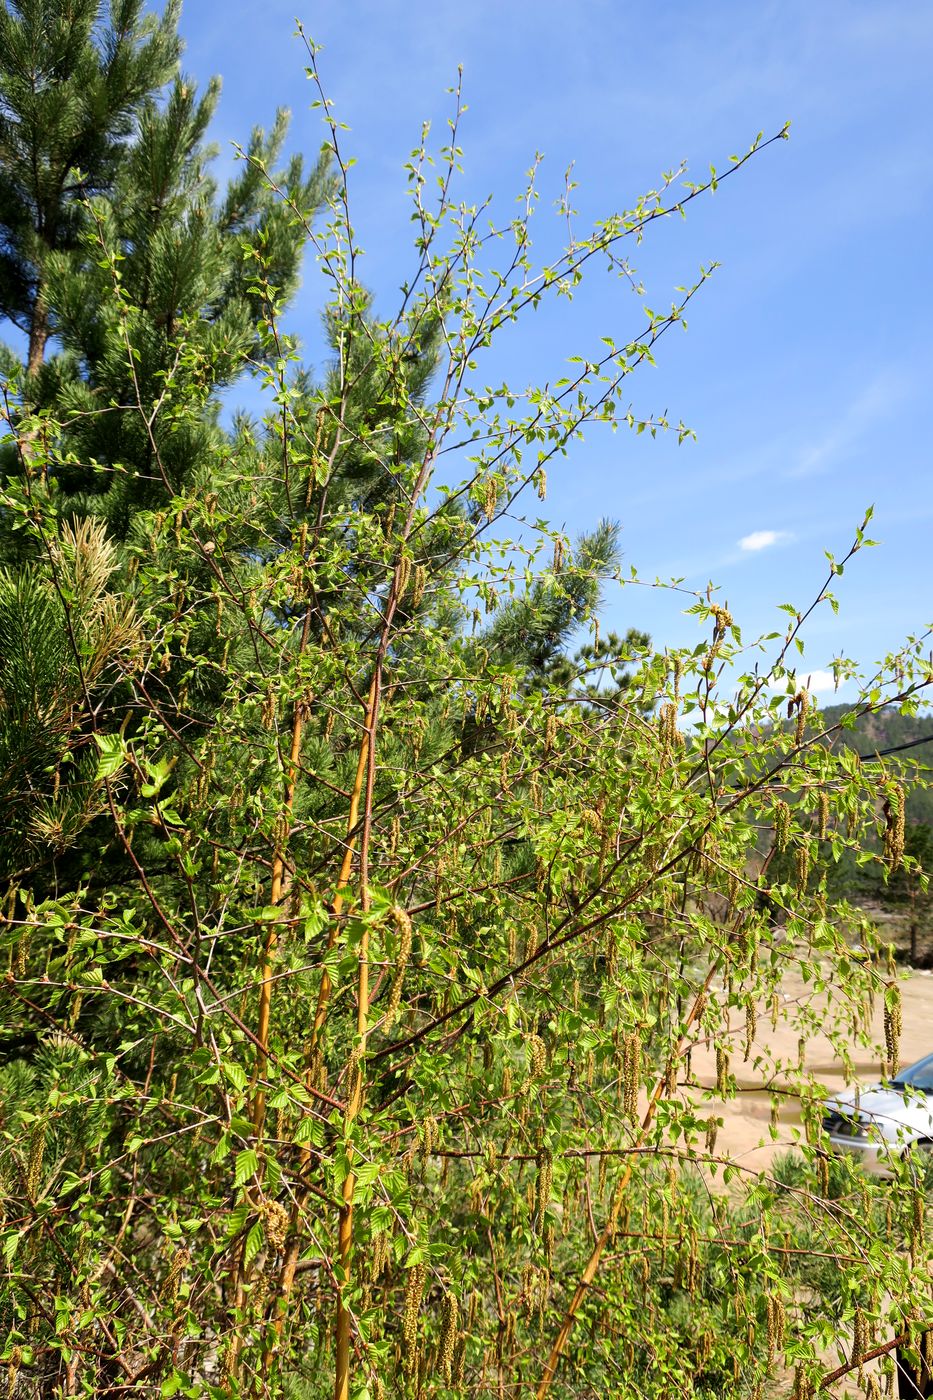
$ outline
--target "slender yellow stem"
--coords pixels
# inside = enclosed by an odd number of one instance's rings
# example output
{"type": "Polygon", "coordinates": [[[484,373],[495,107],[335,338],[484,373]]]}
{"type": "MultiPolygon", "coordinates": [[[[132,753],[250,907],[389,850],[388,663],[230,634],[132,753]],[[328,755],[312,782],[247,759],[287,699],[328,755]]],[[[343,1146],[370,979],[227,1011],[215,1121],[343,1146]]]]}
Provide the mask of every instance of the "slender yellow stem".
{"type": "MultiPolygon", "coordinates": [[[[269,924],[264,944],[257,1030],[258,1048],[255,1076],[256,1088],[253,1106],[253,1123],[257,1138],[263,1131],[266,1097],[263,1082],[266,1072],[274,967],[278,946],[279,923],[277,915],[269,924]]],[[[285,819],[290,820],[293,810],[297,770],[302,739],[304,706],[296,702],[293,723],[285,806],[285,819]]],[[[273,860],[270,899],[271,906],[278,908],[287,892],[287,879],[284,852],[279,842],[273,860]]]]}
{"type": "MultiPolygon", "coordinates": [[[[343,1184],[338,1229],[338,1292],[335,1328],[335,1400],[349,1400],[351,1319],[345,1300],[345,1290],[350,1283],[352,1266],[355,1183],[352,1148],[348,1145],[348,1172],[343,1184]]],[[[349,1137],[362,1104],[364,1088],[370,1003],[369,980],[369,929],[364,917],[359,946],[357,988],[357,1039],[353,1054],[353,1071],[345,1118],[345,1136],[349,1137]]],[[[361,908],[364,915],[369,912],[368,867],[369,830],[373,800],[375,765],[375,731],[381,666],[377,662],[370,694],[367,734],[366,796],[360,858],[361,908]]]]}
{"type": "MultiPolygon", "coordinates": [[[[356,834],[360,806],[370,753],[370,737],[374,721],[377,681],[375,674],[367,698],[364,726],[348,813],[345,849],[332,906],[333,919],[327,945],[328,950],[334,946],[337,932],[337,921],[343,909],[344,892],[349,884],[356,844],[356,834]]],[[[297,1195],[291,1211],[289,1239],[278,1277],[273,1335],[264,1350],[263,1367],[267,1370],[273,1358],[275,1348],[282,1334],[288,1305],[294,1285],[301,1243],[299,1224],[309,1192],[305,1187],[297,1195]]],[[[320,987],[308,1053],[308,1060],[313,1059],[326,1018],[328,1004],[332,988],[329,976],[324,968],[320,987]]],[[[301,1154],[302,1172],[307,1171],[311,1158],[310,1149],[304,1148],[301,1154]]],[[[366,1003],[368,1011],[368,942],[366,943],[367,973],[366,1003]]],[[[369,898],[364,890],[364,904],[369,898]]]]}
{"type": "MultiPolygon", "coordinates": [[[[333,919],[327,945],[328,952],[333,948],[337,934],[337,921],[343,909],[343,893],[349,883],[355,851],[356,837],[360,803],[370,750],[370,736],[374,719],[377,688],[377,678],[374,673],[367,699],[363,734],[360,745],[356,770],[349,808],[344,855],[332,904],[333,919]]],[[[332,989],[330,978],[325,966],[322,973],[310,1043],[310,1055],[314,1054],[326,1017],[327,1007],[332,989]]]]}

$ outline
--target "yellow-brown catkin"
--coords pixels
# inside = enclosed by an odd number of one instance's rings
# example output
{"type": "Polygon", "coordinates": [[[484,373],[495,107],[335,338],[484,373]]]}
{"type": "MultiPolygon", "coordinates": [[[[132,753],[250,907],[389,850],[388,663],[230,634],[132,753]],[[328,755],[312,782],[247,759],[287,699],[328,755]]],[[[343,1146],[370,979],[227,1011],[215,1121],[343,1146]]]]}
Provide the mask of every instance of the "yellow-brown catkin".
{"type": "Polygon", "coordinates": [[[539,499],[543,501],[546,499],[547,489],[547,476],[543,467],[537,469],[534,475],[535,486],[539,499]]]}
{"type": "Polygon", "coordinates": [[[678,745],[679,736],[677,729],[677,707],[672,703],[668,702],[661,706],[658,719],[662,758],[662,768],[668,758],[678,745]]]}
{"type": "Polygon", "coordinates": [[[888,793],[881,808],[885,819],[885,828],[883,846],[884,857],[890,871],[896,871],[903,863],[905,835],[905,792],[902,784],[896,784],[888,793]]]}
{"type": "Polygon", "coordinates": [[[891,1076],[897,1073],[899,1061],[899,1051],[902,1026],[902,1016],[900,988],[896,981],[888,982],[885,990],[884,1007],[884,1024],[885,1052],[891,1076]]]}
{"type": "Polygon", "coordinates": [[[715,1154],[716,1148],[719,1124],[719,1120],[715,1118],[711,1118],[706,1121],[705,1131],[706,1151],[711,1156],[715,1154]]]}
{"type": "Polygon", "coordinates": [[[625,1035],[623,1051],[623,1111],[630,1120],[635,1121],[638,1113],[638,1096],[641,1078],[642,1060],[642,1050],[640,1033],[636,1030],[625,1035]]]}
{"type": "Polygon", "coordinates": [[[390,1250],[390,1237],[386,1231],[378,1231],[373,1235],[369,1259],[370,1264],[369,1283],[374,1284],[379,1279],[388,1261],[390,1250]]]}
{"type": "Polygon", "coordinates": [[[859,1367],[859,1380],[863,1382],[864,1378],[862,1371],[863,1360],[871,1345],[871,1338],[870,1329],[867,1317],[861,1307],[857,1305],[855,1309],[853,1324],[853,1335],[851,1365],[859,1367]]]}
{"type": "Polygon", "coordinates": [[[12,1400],[17,1388],[17,1382],[22,1360],[22,1350],[21,1346],[14,1346],[11,1351],[7,1364],[7,1400],[12,1400]]]}
{"type": "Polygon", "coordinates": [[[778,1295],[768,1294],[766,1301],[767,1340],[768,1352],[768,1364],[769,1368],[773,1366],[777,1354],[784,1345],[786,1322],[786,1316],[784,1303],[778,1295]]]}
{"type": "Polygon", "coordinates": [[[797,712],[795,735],[795,746],[799,747],[805,741],[806,724],[809,707],[809,696],[807,690],[802,687],[794,698],[797,712]]]}
{"type": "Polygon", "coordinates": [[[428,1115],[422,1120],[420,1138],[420,1147],[422,1166],[426,1165],[428,1158],[432,1153],[437,1144],[437,1120],[432,1116],[428,1115]]]}
{"type": "Polygon", "coordinates": [[[806,1374],[802,1367],[795,1367],[794,1381],[793,1400],[812,1400],[816,1393],[814,1383],[806,1374]]]}
{"type": "Polygon", "coordinates": [[[406,1373],[411,1374],[416,1367],[418,1352],[418,1322],[425,1281],[425,1266],[419,1262],[409,1269],[406,1280],[402,1329],[402,1363],[406,1373]]]}
{"type": "Polygon", "coordinates": [[[547,1208],[550,1203],[552,1190],[553,1176],[553,1166],[551,1153],[543,1149],[538,1155],[538,1174],[536,1186],[535,1205],[535,1212],[536,1224],[539,1230],[543,1229],[547,1208]]]}
{"type": "Polygon", "coordinates": [[[26,1172],[26,1180],[27,1194],[30,1200],[35,1201],[38,1194],[42,1178],[42,1169],[46,1143],[47,1125],[40,1121],[34,1125],[30,1139],[30,1148],[26,1172]]]}
{"type": "Polygon", "coordinates": [[[528,1038],[527,1061],[528,1075],[530,1080],[537,1080],[543,1076],[547,1067],[547,1047],[541,1036],[534,1032],[528,1038]]]}
{"type": "Polygon", "coordinates": [[[394,1025],[398,1017],[405,977],[411,954],[413,933],[411,918],[403,907],[395,905],[390,913],[398,936],[398,945],[390,990],[384,1020],[384,1029],[388,1030],[394,1025]]]}
{"type": "Polygon", "coordinates": [[[912,1205],[910,1233],[912,1251],[915,1252],[917,1247],[924,1239],[925,1199],[923,1191],[919,1189],[915,1189],[912,1194],[911,1207],[912,1205]]]}
{"type": "Polygon", "coordinates": [[[281,1252],[284,1247],[288,1228],[289,1218],[288,1211],[279,1201],[267,1201],[264,1209],[265,1219],[265,1234],[271,1248],[277,1252],[281,1252]]]}
{"type": "Polygon", "coordinates": [[[786,850],[788,844],[790,829],[790,809],[787,803],[782,800],[775,805],[774,820],[775,844],[778,853],[786,850]]]}
{"type": "Polygon", "coordinates": [[[820,840],[825,840],[828,833],[828,828],[830,811],[829,796],[826,791],[820,791],[818,801],[818,834],[820,840]]]}
{"type": "Polygon", "coordinates": [[[169,1269],[161,1290],[161,1302],[169,1304],[173,1304],[177,1299],[182,1276],[190,1260],[190,1256],[186,1249],[176,1249],[173,1253],[169,1269]]]}
{"type": "Polygon", "coordinates": [[[810,868],[810,852],[808,842],[805,841],[798,845],[795,854],[796,876],[797,889],[801,893],[806,892],[810,868]]]}
{"type": "Polygon", "coordinates": [[[419,762],[426,734],[427,724],[426,720],[421,716],[415,715],[410,722],[411,745],[413,758],[415,763],[419,762]]]}
{"type": "Polygon", "coordinates": [[[417,608],[423,600],[427,581],[427,572],[424,565],[419,564],[414,567],[412,574],[410,602],[413,608],[417,608]]]}
{"type": "Polygon", "coordinates": [[[723,1046],[716,1046],[716,1088],[718,1096],[723,1097],[727,1094],[729,1085],[729,1068],[730,1060],[729,1053],[723,1046]]]}
{"type": "Polygon", "coordinates": [[[744,1060],[748,1062],[757,1031],[757,1007],[754,1000],[750,999],[746,1002],[745,1011],[745,1027],[744,1060]]]}
{"type": "Polygon", "coordinates": [[[269,732],[273,729],[277,715],[277,698],[273,688],[269,685],[264,699],[261,714],[262,728],[269,732]]]}
{"type": "Polygon", "coordinates": [[[545,752],[548,753],[552,750],[556,737],[558,725],[557,716],[552,710],[545,716],[544,737],[545,752]]]}
{"type": "Polygon", "coordinates": [[[498,500],[498,486],[496,480],[490,476],[486,481],[484,485],[484,511],[487,522],[491,522],[495,514],[498,500]]]}
{"type": "Polygon", "coordinates": [[[455,1349],[458,1337],[459,1315],[459,1306],[456,1296],[448,1290],[444,1297],[442,1307],[442,1323],[439,1347],[439,1357],[440,1367],[445,1383],[450,1385],[453,1373],[455,1349]]]}

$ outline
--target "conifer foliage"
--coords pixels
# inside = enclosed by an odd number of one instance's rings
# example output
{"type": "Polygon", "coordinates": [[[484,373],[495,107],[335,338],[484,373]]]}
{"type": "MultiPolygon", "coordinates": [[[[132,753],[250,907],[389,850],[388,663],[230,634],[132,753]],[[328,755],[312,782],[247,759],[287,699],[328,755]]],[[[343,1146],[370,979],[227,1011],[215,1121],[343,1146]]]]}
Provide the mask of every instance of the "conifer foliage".
{"type": "MultiPolygon", "coordinates": [[[[768,1046],[769,1017],[789,1017],[802,1042],[819,1026],[845,1061],[868,1045],[872,1002],[884,1003],[887,1071],[898,1058],[898,979],[867,920],[828,892],[827,864],[857,854],[917,873],[897,834],[904,791],[896,770],[832,745],[841,726],[890,704],[914,712],[932,680],[926,637],[911,637],[864,686],[850,712],[824,725],[798,674],[805,622],[867,540],[867,517],[811,602],[787,605],[783,629],[751,641],[713,592],[686,598],[701,640],[679,651],[597,629],[600,602],[621,579],[616,527],[602,522],[573,543],[526,509],[587,427],[658,432],[670,425],[630,409],[630,384],[710,277],[705,268],[666,313],[637,311],[637,330],[568,359],[541,388],[488,387],[483,356],[505,325],[572,289],[597,260],[631,287],[627,248],[713,189],[674,172],[629,208],[583,230],[565,196],[566,248],[543,265],[532,254],[538,171],[504,222],[458,198],[460,101],[437,153],[422,140],[406,168],[415,239],[412,272],[390,316],[361,285],[345,138],[321,85],[316,48],[301,34],[327,141],[320,160],[275,173],[283,127],[252,137],[240,175],[222,195],[209,185],[203,141],[212,106],[179,77],[158,96],[146,88],[109,179],[76,201],[72,231],[34,263],[59,349],[43,368],[12,366],[2,386],[6,423],[0,502],[0,786],[4,1024],[0,1046],[0,1346],[10,1396],[297,1397],[637,1396],[812,1395],[826,1376],[827,1337],[846,1339],[838,1376],[853,1376],[896,1335],[915,1349],[933,1320],[922,1164],[905,1157],[885,1194],[821,1151],[819,1085],[768,1046]],[[784,1172],[750,1172],[716,1147],[740,1066],[800,1106],[799,1154],[784,1172]],[[284,317],[305,248],[315,255],[328,340],[326,363],[308,367],[284,317]],[[248,367],[268,393],[265,420],[221,421],[217,394],[248,367]],[[780,996],[789,975],[807,988],[790,1006],[780,996]]],[[[758,139],[729,176],[772,143],[758,139]]]]}
{"type": "Polygon", "coordinates": [[[81,227],[83,200],[111,190],[141,102],[162,87],[177,64],[179,0],[170,0],[160,19],[144,15],[144,0],[5,0],[0,9],[0,313],[28,336],[28,370],[35,374],[43,361],[50,328],[50,311],[43,291],[47,255],[74,247],[81,227]]]}

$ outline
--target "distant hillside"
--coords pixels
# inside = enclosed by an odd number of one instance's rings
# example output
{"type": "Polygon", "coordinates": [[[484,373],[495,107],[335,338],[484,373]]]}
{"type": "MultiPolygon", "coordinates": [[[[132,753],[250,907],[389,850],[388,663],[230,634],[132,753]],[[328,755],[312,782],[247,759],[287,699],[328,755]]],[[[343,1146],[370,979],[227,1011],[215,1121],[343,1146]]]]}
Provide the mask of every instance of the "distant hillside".
{"type": "MultiPolygon", "coordinates": [[[[892,707],[860,719],[854,729],[843,731],[838,740],[865,757],[929,736],[927,742],[905,750],[897,756],[903,762],[910,789],[908,800],[908,822],[933,825],[933,713],[906,717],[892,707]]],[[[824,724],[835,724],[850,710],[844,703],[824,707],[820,712],[824,724]]]]}

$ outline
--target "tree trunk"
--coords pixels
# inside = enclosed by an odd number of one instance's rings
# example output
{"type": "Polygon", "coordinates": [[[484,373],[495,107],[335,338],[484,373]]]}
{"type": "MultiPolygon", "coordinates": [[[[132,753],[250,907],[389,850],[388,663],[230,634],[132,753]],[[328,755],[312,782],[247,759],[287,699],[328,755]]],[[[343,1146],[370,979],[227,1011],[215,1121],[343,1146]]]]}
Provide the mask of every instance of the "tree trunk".
{"type": "Polygon", "coordinates": [[[27,367],[29,375],[37,373],[43,362],[49,334],[48,312],[40,288],[34,307],[30,325],[27,367]]]}

